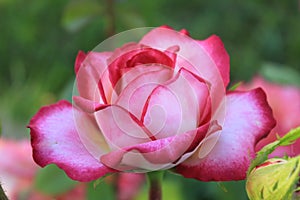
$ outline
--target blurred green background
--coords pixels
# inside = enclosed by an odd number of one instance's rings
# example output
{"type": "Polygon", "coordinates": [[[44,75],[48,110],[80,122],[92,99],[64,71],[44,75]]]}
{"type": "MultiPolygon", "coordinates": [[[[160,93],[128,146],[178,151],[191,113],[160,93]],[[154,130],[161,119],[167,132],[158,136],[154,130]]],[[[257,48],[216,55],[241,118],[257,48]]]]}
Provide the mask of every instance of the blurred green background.
{"type": "MultiPolygon", "coordinates": [[[[59,0],[0,0],[0,117],[3,137],[15,138],[30,137],[25,127],[29,120],[41,106],[51,103],[63,98],[70,98],[74,79],[73,65],[76,55],[79,50],[89,51],[112,34],[138,27],[153,27],[166,24],[178,30],[184,28],[190,31],[192,37],[203,40],[212,34],[220,35],[231,58],[231,79],[232,83],[244,80],[250,80],[254,75],[259,73],[272,80],[279,82],[292,84],[300,86],[300,3],[296,0],[281,1],[283,0],[261,1],[213,0],[207,1],[191,0],[187,1],[175,0],[154,0],[150,1],[132,0],[59,0]]],[[[203,183],[193,180],[186,179],[170,174],[166,174],[165,195],[177,196],[176,199],[246,199],[243,182],[217,183],[203,183]]]]}

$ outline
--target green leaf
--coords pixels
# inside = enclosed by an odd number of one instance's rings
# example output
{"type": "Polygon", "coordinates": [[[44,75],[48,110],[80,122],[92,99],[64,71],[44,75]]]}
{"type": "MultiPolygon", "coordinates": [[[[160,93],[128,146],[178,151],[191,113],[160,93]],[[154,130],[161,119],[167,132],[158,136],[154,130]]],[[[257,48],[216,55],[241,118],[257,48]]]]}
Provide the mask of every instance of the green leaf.
{"type": "Polygon", "coordinates": [[[268,155],[272,153],[278,146],[284,146],[289,145],[299,138],[300,138],[300,127],[296,127],[298,128],[293,129],[282,137],[283,138],[277,138],[279,139],[265,146],[258,152],[257,153],[256,158],[252,161],[247,174],[249,175],[250,172],[257,166],[261,164],[267,160],[268,159],[268,155]]]}
{"type": "Polygon", "coordinates": [[[266,162],[262,165],[254,169],[249,175],[247,179],[246,186],[247,193],[250,200],[275,200],[273,199],[290,200],[295,194],[296,184],[298,183],[300,170],[300,156],[297,157],[288,159],[289,160],[279,159],[271,159],[266,162]]]}
{"type": "Polygon", "coordinates": [[[233,91],[237,89],[242,83],[243,82],[238,82],[236,83],[228,89],[230,90],[228,91],[233,91]]]}
{"type": "Polygon", "coordinates": [[[279,138],[280,144],[280,146],[286,146],[291,144],[296,140],[299,138],[300,138],[300,127],[293,129],[281,138],[279,138]]]}
{"type": "Polygon", "coordinates": [[[63,15],[62,22],[63,27],[67,29],[68,31],[73,32],[77,31],[92,20],[95,16],[97,16],[101,15],[103,11],[102,7],[98,1],[92,0],[73,0],[69,2],[69,3],[66,7],[63,15]]]}
{"type": "Polygon", "coordinates": [[[46,194],[51,195],[55,195],[62,194],[72,189],[78,183],[68,178],[64,171],[63,171],[55,165],[52,165],[54,164],[46,166],[46,167],[39,170],[35,178],[34,187],[38,190],[46,194]]]}

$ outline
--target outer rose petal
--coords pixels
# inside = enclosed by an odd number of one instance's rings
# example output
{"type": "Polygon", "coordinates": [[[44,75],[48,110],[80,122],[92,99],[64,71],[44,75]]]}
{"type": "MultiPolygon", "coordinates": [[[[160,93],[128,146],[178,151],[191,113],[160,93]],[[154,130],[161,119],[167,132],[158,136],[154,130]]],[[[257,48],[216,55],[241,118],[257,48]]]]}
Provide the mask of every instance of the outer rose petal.
{"type": "Polygon", "coordinates": [[[213,36],[203,41],[198,41],[193,39],[189,37],[181,31],[179,35],[178,32],[174,31],[169,28],[160,27],[154,29],[144,36],[140,42],[142,44],[144,44],[154,48],[162,49],[166,49],[171,46],[178,45],[180,50],[177,54],[188,61],[195,67],[197,68],[196,72],[192,72],[199,74],[203,73],[204,77],[202,77],[206,79],[210,82],[214,82],[210,80],[213,79],[212,75],[216,76],[211,66],[215,64],[218,69],[220,74],[223,79],[225,88],[229,81],[229,57],[227,53],[221,40],[217,36],[213,36]],[[205,70],[205,73],[202,71],[205,70]]]}
{"type": "Polygon", "coordinates": [[[202,41],[198,41],[198,42],[207,52],[215,63],[219,70],[224,82],[225,87],[228,85],[229,81],[230,59],[228,54],[221,40],[218,36],[214,35],[212,35],[207,39],[202,41]]]}
{"type": "Polygon", "coordinates": [[[97,102],[103,103],[107,103],[107,96],[109,92],[110,88],[107,82],[109,82],[109,78],[107,75],[107,60],[111,53],[109,52],[100,52],[102,53],[94,52],[89,52],[83,60],[84,52],[79,52],[76,59],[75,70],[77,70],[76,74],[76,78],[78,91],[81,97],[97,102]],[[107,90],[103,92],[103,88],[98,88],[98,84],[101,78],[102,85],[108,86],[107,90]]]}
{"type": "Polygon", "coordinates": [[[220,137],[218,141],[210,153],[202,159],[198,158],[199,151],[194,154],[191,158],[176,168],[176,171],[186,177],[191,178],[195,178],[204,181],[219,181],[240,180],[244,179],[251,160],[255,155],[254,145],[275,126],[275,121],[271,114],[272,112],[266,101],[265,93],[260,88],[249,92],[234,92],[227,95],[226,104],[226,117],[220,137]]]}
{"type": "MultiPolygon", "coordinates": [[[[258,87],[262,87],[266,93],[268,102],[273,110],[275,119],[277,120],[276,126],[267,137],[263,139],[257,144],[256,149],[258,150],[267,144],[271,143],[277,139],[277,135],[281,136],[281,137],[293,128],[300,126],[300,89],[294,86],[286,85],[281,85],[274,83],[269,82],[260,77],[255,77],[251,83],[241,85],[238,89],[241,90],[252,89],[258,87]]],[[[285,155],[294,156],[300,154],[300,141],[299,138],[296,142],[290,145],[277,148],[275,150],[269,157],[274,157],[276,156],[281,157],[285,155]]]]}
{"type": "MultiPolygon", "coordinates": [[[[179,47],[177,52],[176,65],[174,70],[179,71],[182,67],[193,73],[197,75],[211,84],[210,93],[212,102],[211,103],[213,112],[216,110],[224,96],[225,96],[227,80],[223,80],[223,77],[229,77],[229,70],[225,67],[229,65],[222,62],[224,61],[214,60],[215,59],[227,60],[222,57],[228,57],[227,54],[220,54],[223,56],[216,56],[209,54],[212,52],[208,46],[212,45],[208,45],[204,46],[200,45],[198,41],[191,38],[182,33],[177,32],[169,29],[170,28],[155,28],[148,33],[141,39],[139,43],[150,46],[157,49],[162,50],[166,49],[175,45],[179,47]],[[219,64],[221,63],[225,65],[224,69],[220,70],[219,68],[224,66],[219,64]]],[[[218,46],[218,48],[222,49],[223,45],[218,46]]]]}
{"type": "Polygon", "coordinates": [[[82,63],[86,57],[87,56],[83,51],[79,51],[76,58],[74,68],[75,73],[77,74],[80,68],[82,63]]]}
{"type": "Polygon", "coordinates": [[[74,122],[72,106],[69,102],[63,100],[53,105],[44,107],[33,117],[28,126],[31,130],[31,140],[33,151],[33,157],[36,163],[43,167],[52,163],[56,164],[65,171],[70,178],[80,181],[90,181],[98,178],[108,173],[113,172],[113,170],[105,166],[97,160],[86,150],[79,137],[74,122]]]}
{"type": "Polygon", "coordinates": [[[211,124],[205,124],[197,129],[180,134],[174,136],[153,141],[132,146],[129,146],[125,148],[111,152],[102,156],[101,158],[101,162],[110,167],[125,170],[148,170],[152,171],[172,168],[180,163],[192,154],[190,151],[190,147],[192,147],[197,143],[198,145],[208,132],[219,130],[215,128],[215,124],[214,127],[210,127],[211,124]],[[210,131],[209,128],[213,128],[210,131]]]}

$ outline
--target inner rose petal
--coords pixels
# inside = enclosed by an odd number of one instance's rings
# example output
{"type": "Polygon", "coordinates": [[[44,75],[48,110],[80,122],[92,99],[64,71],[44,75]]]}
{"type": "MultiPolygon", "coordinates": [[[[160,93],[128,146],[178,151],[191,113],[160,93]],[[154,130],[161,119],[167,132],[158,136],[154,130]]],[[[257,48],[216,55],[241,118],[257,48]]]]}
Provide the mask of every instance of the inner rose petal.
{"type": "Polygon", "coordinates": [[[116,105],[112,105],[98,111],[94,114],[97,122],[107,142],[112,150],[117,150],[121,148],[151,141],[152,137],[151,133],[141,124],[134,118],[134,116],[122,107],[116,105]]]}
{"type": "Polygon", "coordinates": [[[130,47],[126,46],[123,49],[121,48],[118,50],[122,52],[121,53],[119,52],[115,53],[119,56],[114,55],[109,59],[109,63],[108,68],[109,72],[110,80],[114,88],[125,72],[126,73],[131,69],[137,66],[137,65],[146,64],[152,64],[154,63],[163,65],[171,67],[175,66],[174,65],[175,60],[172,59],[176,58],[174,56],[170,57],[165,53],[156,49],[151,48],[144,45],[138,44],[134,45],[133,43],[130,47]]]}
{"type": "Polygon", "coordinates": [[[199,125],[201,118],[205,118],[202,115],[209,113],[205,109],[207,106],[207,99],[210,98],[207,84],[196,76],[184,69],[181,69],[176,76],[176,77],[165,84],[154,89],[148,99],[144,109],[145,111],[141,120],[156,138],[163,138],[182,133],[191,130],[196,129],[199,125]]]}
{"type": "Polygon", "coordinates": [[[153,89],[169,80],[173,76],[173,71],[171,68],[160,65],[154,64],[152,66],[148,66],[142,65],[136,67],[128,72],[119,80],[123,82],[125,78],[124,82],[130,80],[130,81],[122,91],[119,97],[115,92],[112,97],[112,102],[124,108],[134,115],[140,120],[143,112],[143,109],[148,97],[152,93],[153,89]],[[144,73],[140,72],[144,69],[144,73]]]}

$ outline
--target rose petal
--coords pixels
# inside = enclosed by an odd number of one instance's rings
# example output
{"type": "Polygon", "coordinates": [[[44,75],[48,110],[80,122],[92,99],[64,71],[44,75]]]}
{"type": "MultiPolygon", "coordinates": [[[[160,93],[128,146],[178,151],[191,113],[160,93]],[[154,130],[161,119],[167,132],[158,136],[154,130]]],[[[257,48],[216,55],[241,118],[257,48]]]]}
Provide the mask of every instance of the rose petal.
{"type": "Polygon", "coordinates": [[[153,66],[146,65],[141,65],[136,67],[125,74],[122,78],[122,82],[131,81],[128,83],[126,83],[126,87],[122,89],[120,96],[112,97],[112,101],[129,111],[139,119],[141,119],[141,114],[142,116],[143,109],[148,97],[152,93],[153,89],[167,81],[171,78],[173,74],[173,70],[165,66],[159,65],[154,64],[153,66]]]}
{"type": "Polygon", "coordinates": [[[224,86],[227,87],[228,84],[230,79],[229,77],[230,63],[229,55],[224,47],[224,45],[219,37],[215,35],[213,35],[211,36],[205,40],[201,41],[198,41],[198,42],[207,52],[210,56],[213,61],[218,68],[222,77],[224,82],[224,86]]]}
{"type": "Polygon", "coordinates": [[[79,136],[81,142],[92,156],[97,160],[99,160],[100,156],[106,153],[110,150],[108,145],[105,140],[103,135],[98,126],[93,114],[91,114],[83,112],[75,107],[73,107],[73,114],[75,122],[76,129],[79,136]]]}
{"type": "Polygon", "coordinates": [[[151,141],[151,133],[145,129],[142,124],[141,125],[135,117],[130,113],[123,108],[116,105],[112,105],[96,112],[95,113],[95,117],[98,124],[103,133],[103,134],[111,149],[114,150],[129,146],[146,142],[151,141]]]}
{"type": "Polygon", "coordinates": [[[114,55],[111,56],[109,60],[109,67],[108,65],[110,79],[113,86],[114,87],[125,73],[138,65],[145,64],[160,64],[166,66],[173,67],[174,63],[172,59],[167,54],[162,51],[157,50],[151,48],[144,45],[136,44],[130,44],[120,48],[115,51],[114,55]]]}
{"type": "MultiPolygon", "coordinates": [[[[264,146],[276,140],[279,134],[280,138],[281,137],[293,128],[300,126],[300,89],[294,86],[288,85],[282,85],[274,83],[269,82],[265,80],[261,77],[255,77],[250,83],[241,85],[237,90],[245,90],[260,87],[266,92],[268,102],[272,109],[274,113],[274,118],[278,121],[275,127],[269,135],[258,143],[255,150],[260,150],[264,146]]],[[[292,156],[297,156],[300,152],[300,140],[297,140],[296,142],[288,146],[280,147],[276,148],[275,151],[268,157],[281,157],[287,155],[292,156]]]]}
{"type": "MultiPolygon", "coordinates": [[[[106,93],[110,93],[107,91],[103,91],[103,88],[99,88],[98,85],[99,81],[104,82],[103,84],[107,85],[106,81],[107,82],[109,78],[107,75],[108,75],[107,70],[107,60],[111,54],[110,52],[100,52],[102,53],[94,52],[89,52],[86,56],[86,57],[83,62],[82,60],[81,66],[78,71],[76,75],[77,86],[80,97],[81,96],[84,98],[97,102],[103,103],[107,103],[107,98],[106,93]]],[[[105,87],[106,90],[110,88],[112,88],[108,86],[105,87]]],[[[78,58],[79,61],[83,58],[78,58]]],[[[80,54],[78,56],[82,57],[80,55],[80,54]]]]}
{"type": "Polygon", "coordinates": [[[83,98],[80,96],[73,96],[73,103],[79,108],[83,111],[88,113],[92,113],[103,108],[107,106],[107,104],[99,104],[98,102],[92,101],[88,99],[83,98]]]}
{"type": "Polygon", "coordinates": [[[76,129],[72,106],[69,102],[62,100],[55,104],[41,108],[39,112],[33,117],[28,126],[31,130],[31,134],[33,153],[33,157],[36,163],[43,167],[49,164],[54,163],[64,170],[70,178],[80,181],[89,181],[94,180],[106,174],[115,171],[105,166],[93,157],[87,150],[82,143],[76,129]]]}
{"type": "Polygon", "coordinates": [[[159,49],[166,49],[171,46],[178,45],[180,50],[179,49],[178,55],[189,62],[195,67],[197,68],[194,73],[202,74],[204,78],[210,81],[211,75],[212,72],[208,73],[202,73],[204,68],[206,72],[207,72],[216,66],[224,82],[225,88],[229,82],[229,56],[222,42],[218,36],[213,35],[205,40],[201,41],[197,40],[193,40],[192,38],[188,37],[188,33],[184,30],[177,32],[173,30],[169,27],[160,27],[155,29],[154,29],[144,36],[140,42],[142,44],[159,49]],[[200,44],[200,48],[196,47],[200,44]]]}
{"type": "MultiPolygon", "coordinates": [[[[160,50],[163,50],[175,45],[179,45],[179,50],[177,54],[175,71],[181,70],[179,68],[184,68],[188,70],[202,78],[211,84],[211,93],[210,91],[212,102],[212,111],[215,111],[219,105],[225,95],[226,88],[227,84],[227,79],[223,81],[223,77],[229,77],[229,69],[227,69],[228,64],[225,65],[225,59],[228,55],[224,53],[220,58],[215,55],[218,55],[208,47],[213,45],[206,45],[205,47],[201,45],[195,40],[181,33],[172,30],[167,28],[156,28],[152,30],[141,39],[140,44],[147,45],[160,50]],[[218,68],[221,67],[220,63],[224,64],[224,68],[221,70],[218,68]],[[221,59],[221,61],[213,59],[221,59]],[[212,53],[213,55],[209,54],[212,53]]],[[[222,44],[215,47],[219,49],[224,49],[222,44]]],[[[219,50],[215,52],[223,52],[223,50],[219,50]]],[[[218,42],[208,42],[209,44],[218,42]]]]}
{"type": "Polygon", "coordinates": [[[176,77],[164,85],[159,86],[155,88],[147,101],[142,118],[142,121],[145,125],[157,139],[168,137],[188,131],[196,129],[199,125],[200,119],[208,113],[204,113],[205,106],[209,107],[211,105],[207,105],[207,99],[209,99],[209,92],[207,84],[197,76],[184,69],[181,69],[176,76],[176,77]]]}
{"type": "Polygon", "coordinates": [[[251,160],[255,155],[254,145],[275,126],[275,121],[271,116],[272,112],[266,101],[265,93],[260,88],[249,92],[234,92],[227,95],[226,104],[226,116],[222,131],[218,141],[208,155],[201,160],[198,156],[202,152],[197,151],[192,157],[176,168],[176,171],[186,177],[198,179],[204,181],[220,181],[239,180],[244,179],[251,160]]]}
{"type": "MultiPolygon", "coordinates": [[[[119,170],[156,170],[167,169],[173,167],[184,160],[180,159],[184,155],[195,143],[199,143],[204,137],[208,130],[211,124],[206,124],[196,129],[179,135],[178,135],[149,142],[139,144],[114,151],[104,155],[101,157],[101,161],[106,165],[119,170]]],[[[188,157],[184,157],[185,160],[188,157]]]]}
{"type": "Polygon", "coordinates": [[[79,70],[82,65],[82,64],[86,57],[86,55],[83,51],[79,51],[76,57],[74,68],[75,73],[77,74],[79,70]]]}

